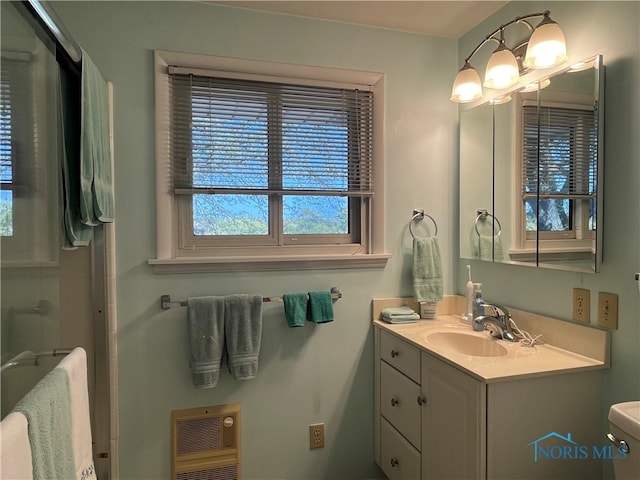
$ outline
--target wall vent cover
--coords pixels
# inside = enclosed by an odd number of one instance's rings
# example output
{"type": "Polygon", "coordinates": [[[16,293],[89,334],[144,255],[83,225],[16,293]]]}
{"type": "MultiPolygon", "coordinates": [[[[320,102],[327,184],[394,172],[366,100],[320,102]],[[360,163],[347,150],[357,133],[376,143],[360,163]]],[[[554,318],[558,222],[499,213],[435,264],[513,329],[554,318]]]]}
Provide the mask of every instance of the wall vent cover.
{"type": "Polygon", "coordinates": [[[240,461],[239,436],[240,408],[238,404],[230,404],[171,411],[172,431],[172,478],[176,480],[238,480],[240,476],[240,461]]]}

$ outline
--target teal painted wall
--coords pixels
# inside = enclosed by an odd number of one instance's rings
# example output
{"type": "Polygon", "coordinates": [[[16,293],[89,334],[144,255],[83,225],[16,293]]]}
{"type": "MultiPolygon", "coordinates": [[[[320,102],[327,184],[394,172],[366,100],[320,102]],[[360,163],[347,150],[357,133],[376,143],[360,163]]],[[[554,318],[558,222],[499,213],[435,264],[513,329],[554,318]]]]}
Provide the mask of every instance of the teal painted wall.
{"type": "Polygon", "coordinates": [[[455,279],[454,229],[457,222],[457,107],[449,101],[450,86],[457,62],[457,41],[385,30],[262,13],[192,2],[54,2],[57,13],[114,87],[116,197],[120,468],[122,479],[155,479],[170,477],[170,410],[236,402],[242,406],[242,453],[243,479],[375,478],[380,473],[373,460],[373,349],[370,306],[371,298],[411,294],[408,222],[414,208],[423,208],[437,220],[444,263],[445,293],[454,293],[455,279]],[[384,269],[253,273],[154,275],[146,260],[155,257],[155,201],[153,49],[158,49],[381,72],[386,76],[385,159],[386,246],[393,257],[384,269]],[[198,390],[192,386],[189,373],[184,309],[159,310],[159,295],[170,293],[175,300],[203,294],[256,293],[269,295],[339,286],[345,298],[335,304],[335,323],[290,330],[286,327],[281,304],[265,304],[263,340],[258,378],[241,383],[224,374],[216,389],[198,390]],[[308,424],[326,422],[326,448],[319,450],[308,450],[308,424]]]}
{"type": "MultiPolygon", "coordinates": [[[[640,270],[640,127],[640,27],[640,2],[512,2],[459,40],[459,66],[479,41],[498,26],[518,16],[550,9],[552,18],[560,24],[565,34],[571,62],[601,53],[606,67],[605,110],[604,212],[603,263],[599,274],[584,274],[459,260],[456,291],[463,292],[466,279],[466,264],[471,264],[475,280],[483,282],[483,293],[487,299],[563,319],[570,319],[572,314],[572,289],[577,286],[591,290],[591,323],[596,323],[598,291],[613,292],[619,294],[619,328],[612,332],[612,367],[604,374],[604,391],[602,401],[603,435],[606,431],[608,410],[613,403],[640,399],[640,296],[633,275],[640,270]]],[[[484,46],[477,62],[472,62],[482,74],[486,62],[482,55],[489,55],[494,48],[484,46]]],[[[611,464],[606,462],[604,475],[606,479],[612,475],[611,464]]]]}

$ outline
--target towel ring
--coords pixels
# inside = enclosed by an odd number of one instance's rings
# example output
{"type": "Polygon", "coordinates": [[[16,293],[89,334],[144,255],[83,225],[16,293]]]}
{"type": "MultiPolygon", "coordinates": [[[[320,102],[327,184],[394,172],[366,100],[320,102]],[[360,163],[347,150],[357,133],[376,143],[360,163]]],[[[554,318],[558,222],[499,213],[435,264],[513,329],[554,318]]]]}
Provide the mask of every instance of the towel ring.
{"type": "Polygon", "coordinates": [[[477,212],[477,216],[474,223],[475,230],[479,238],[481,235],[478,229],[478,221],[485,221],[488,216],[492,217],[493,221],[498,227],[498,231],[494,235],[500,235],[502,229],[501,225],[499,221],[495,216],[491,214],[485,209],[478,209],[477,212]]]}
{"type": "Polygon", "coordinates": [[[433,236],[437,236],[438,228],[437,224],[434,219],[434,218],[427,214],[421,209],[413,209],[413,215],[409,224],[409,229],[411,236],[415,239],[416,237],[412,229],[412,226],[415,220],[423,220],[426,216],[431,220],[434,225],[435,229],[433,236]]]}

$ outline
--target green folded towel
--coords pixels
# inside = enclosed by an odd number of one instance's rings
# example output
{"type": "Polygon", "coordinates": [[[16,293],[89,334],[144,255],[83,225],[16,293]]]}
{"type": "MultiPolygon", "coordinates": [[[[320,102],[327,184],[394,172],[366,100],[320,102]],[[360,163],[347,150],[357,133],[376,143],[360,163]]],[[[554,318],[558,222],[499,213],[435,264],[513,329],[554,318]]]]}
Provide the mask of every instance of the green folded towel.
{"type": "Polygon", "coordinates": [[[405,305],[406,306],[384,308],[381,313],[385,316],[392,317],[399,316],[413,315],[417,313],[410,307],[405,305]]]}
{"type": "Polygon", "coordinates": [[[284,294],[283,298],[285,317],[289,327],[299,327],[304,326],[306,320],[307,312],[308,297],[307,293],[292,293],[290,294],[284,294]]]}
{"type": "Polygon", "coordinates": [[[33,477],[35,480],[68,479],[76,478],[76,472],[71,439],[72,434],[70,396],[69,389],[69,379],[67,371],[61,368],[54,368],[30,391],[26,394],[13,409],[24,414],[28,422],[28,433],[32,454],[33,477]]]}
{"type": "Polygon", "coordinates": [[[332,322],[334,319],[332,301],[332,295],[330,291],[318,291],[314,292],[309,292],[309,307],[308,314],[309,320],[315,323],[325,323],[332,322]]]}
{"type": "Polygon", "coordinates": [[[383,315],[382,314],[381,318],[384,322],[392,324],[407,323],[415,323],[420,318],[418,314],[414,314],[412,315],[398,315],[391,317],[383,315]]]}
{"type": "Polygon", "coordinates": [[[420,317],[415,311],[408,306],[402,306],[400,307],[391,307],[383,309],[381,313],[381,319],[388,323],[413,323],[417,321],[420,317]]]}

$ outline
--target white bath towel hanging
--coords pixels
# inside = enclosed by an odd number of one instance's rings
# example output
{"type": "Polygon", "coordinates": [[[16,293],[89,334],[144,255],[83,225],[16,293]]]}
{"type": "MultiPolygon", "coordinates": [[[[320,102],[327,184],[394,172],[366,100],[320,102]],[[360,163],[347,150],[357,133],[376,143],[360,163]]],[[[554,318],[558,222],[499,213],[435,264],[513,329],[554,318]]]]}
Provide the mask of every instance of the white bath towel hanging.
{"type": "Polygon", "coordinates": [[[69,391],[70,389],[72,442],[77,480],[88,480],[96,478],[93,460],[91,428],[88,393],[86,352],[83,348],[77,347],[71,353],[61,360],[57,367],[66,370],[69,378],[69,391]]]}
{"type": "Polygon", "coordinates": [[[28,423],[25,415],[19,412],[10,412],[0,423],[0,478],[5,479],[33,479],[33,474],[31,448],[30,446],[28,432],[28,423]]]}

